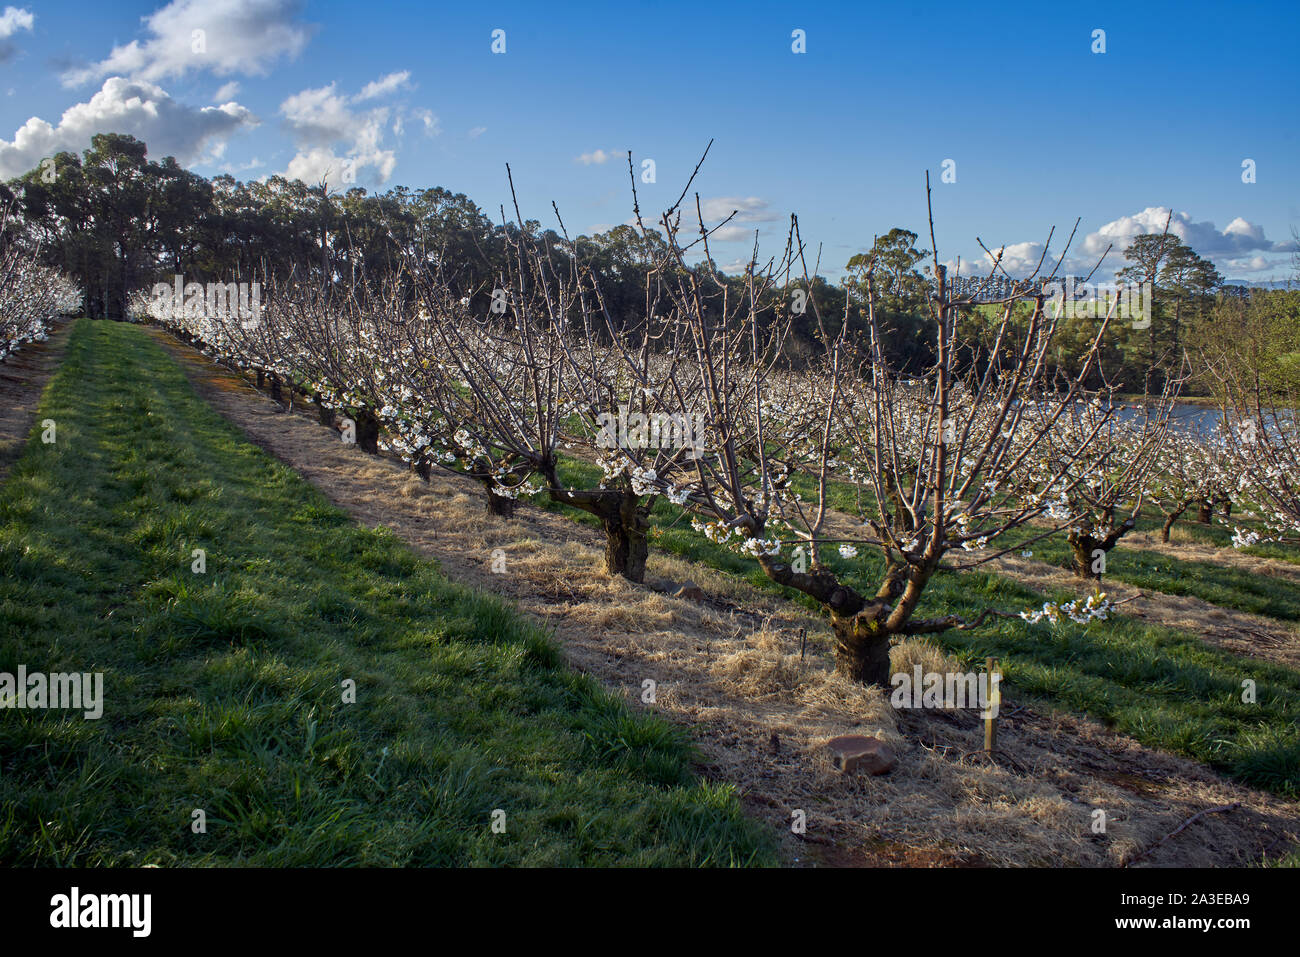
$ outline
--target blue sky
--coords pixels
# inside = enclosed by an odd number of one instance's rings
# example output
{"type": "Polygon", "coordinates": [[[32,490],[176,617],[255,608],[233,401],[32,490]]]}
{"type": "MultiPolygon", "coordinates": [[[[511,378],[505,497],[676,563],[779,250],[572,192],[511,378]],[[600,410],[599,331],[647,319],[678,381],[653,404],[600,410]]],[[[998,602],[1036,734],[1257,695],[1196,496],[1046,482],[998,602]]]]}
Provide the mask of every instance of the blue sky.
{"type": "MultiPolygon", "coordinates": [[[[805,239],[823,245],[823,271],[833,276],[876,235],[898,225],[925,233],[924,174],[932,172],[940,259],[982,260],[976,237],[1005,254],[1012,273],[1037,260],[1050,226],[1061,240],[1080,216],[1076,270],[1113,239],[1120,251],[1136,232],[1158,230],[1172,207],[1175,230],[1231,277],[1284,278],[1292,274],[1293,229],[1300,228],[1300,149],[1294,52],[1300,9],[1295,3],[1030,5],[811,3],[541,3],[291,2],[287,0],[19,3],[0,15],[0,176],[13,176],[61,149],[84,149],[94,131],[128,131],[206,176],[225,171],[247,180],[278,173],[339,182],[346,164],[365,188],[442,186],[467,194],[493,216],[508,198],[504,164],[510,163],[526,216],[551,224],[554,199],[572,232],[592,232],[625,221],[632,214],[626,160],[617,151],[655,160],[656,183],[638,183],[644,210],[657,212],[676,198],[709,139],[715,143],[696,185],[712,223],[739,208],[738,227],[714,248],[724,267],[747,257],[755,228],[766,251],[778,253],[790,212],[798,212],[805,239]],[[938,181],[945,160],[955,161],[956,182],[938,181]],[[505,53],[492,53],[494,29],[505,30],[505,53]],[[792,52],[795,29],[806,32],[806,53],[792,52]],[[1255,183],[1241,181],[1245,159],[1255,162],[1255,183]],[[1105,53],[1092,52],[1096,29],[1105,30],[1105,53]]],[[[1116,251],[1102,274],[1122,264],[1116,251]]]]}

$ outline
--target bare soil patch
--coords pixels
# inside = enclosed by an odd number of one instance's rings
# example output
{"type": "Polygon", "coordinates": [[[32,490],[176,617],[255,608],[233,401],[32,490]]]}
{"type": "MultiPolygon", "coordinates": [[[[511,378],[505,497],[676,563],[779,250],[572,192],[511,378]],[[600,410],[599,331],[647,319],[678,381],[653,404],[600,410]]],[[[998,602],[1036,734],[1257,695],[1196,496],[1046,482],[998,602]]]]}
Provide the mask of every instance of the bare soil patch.
{"type": "MultiPolygon", "coordinates": [[[[700,749],[703,774],[735,785],[747,808],[779,831],[791,863],[815,866],[1117,866],[1242,866],[1300,843],[1300,806],[1226,781],[1196,762],[1148,749],[1083,717],[1035,712],[1005,697],[999,734],[1004,756],[992,761],[981,753],[982,727],[974,711],[895,712],[882,692],[848,683],[833,673],[828,630],[820,618],[712,569],[653,551],[645,587],[604,576],[601,541],[586,527],[526,505],[509,521],[487,515],[480,487],[444,473],[422,482],[393,460],[366,455],[317,422],[312,407],[294,414],[158,329],[152,335],[179,360],[200,394],[254,442],[295,469],[363,525],[389,527],[458,581],[503,595],[552,630],[572,663],[640,706],[645,680],[656,682],[656,712],[689,727],[700,749]],[[877,733],[898,752],[899,766],[885,776],[843,775],[832,769],[825,743],[848,733],[877,733]],[[694,580],[710,596],[702,603],[668,597],[673,584],[694,580]],[[1201,810],[1237,802],[1232,812],[1204,815],[1163,845],[1160,841],[1201,810]],[[806,834],[790,833],[795,810],[806,813],[806,834]],[[1106,833],[1092,833],[1096,809],[1106,812],[1106,833]],[[492,573],[493,558],[505,558],[505,573],[492,573]]],[[[895,668],[910,668],[913,660],[944,669],[937,647],[910,641],[895,649],[895,668]]]]}
{"type": "Polygon", "coordinates": [[[62,360],[73,323],[67,321],[59,324],[44,342],[26,344],[16,353],[0,364],[0,481],[4,478],[22,453],[34,421],[41,394],[49,379],[62,360]]]}

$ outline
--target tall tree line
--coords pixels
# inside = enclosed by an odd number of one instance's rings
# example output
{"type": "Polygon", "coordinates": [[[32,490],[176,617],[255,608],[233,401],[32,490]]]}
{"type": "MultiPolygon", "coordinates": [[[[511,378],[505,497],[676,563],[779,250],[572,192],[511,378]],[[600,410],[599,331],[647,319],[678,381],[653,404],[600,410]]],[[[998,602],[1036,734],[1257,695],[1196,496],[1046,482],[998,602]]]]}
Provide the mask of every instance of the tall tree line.
{"type": "MultiPolygon", "coordinates": [[[[598,279],[604,306],[616,324],[645,313],[646,270],[662,259],[664,237],[624,225],[568,244],[533,220],[520,226],[495,223],[466,196],[440,187],[415,189],[399,186],[375,195],[357,187],[341,193],[278,176],[244,184],[225,174],[209,180],[179,166],[172,157],[151,161],[145,143],[122,134],[98,134],[84,153],[61,152],[0,189],[0,200],[14,203],[44,261],[71,276],[83,290],[85,314],[95,317],[124,317],[128,296],[181,273],[187,282],[269,281],[298,276],[386,278],[413,267],[437,268],[487,310],[496,278],[506,272],[512,231],[521,228],[544,241],[558,258],[575,255],[598,279]]],[[[932,288],[916,233],[895,226],[847,261],[843,282],[796,276],[763,306],[764,322],[790,329],[781,339],[788,359],[796,364],[811,353],[819,322],[836,331],[841,321],[865,329],[868,281],[886,357],[897,368],[918,373],[934,362],[935,336],[929,303],[932,288]]],[[[1116,275],[1122,281],[1154,280],[1156,299],[1149,328],[1120,325],[1106,347],[1105,366],[1134,391],[1158,387],[1209,319],[1222,279],[1212,265],[1172,234],[1140,235],[1124,253],[1129,264],[1116,275]]],[[[1072,318],[1061,332],[1056,360],[1069,375],[1093,321],[1072,318]]],[[[732,285],[736,295],[745,295],[745,275],[722,275],[707,261],[689,266],[701,283],[732,285]]]]}

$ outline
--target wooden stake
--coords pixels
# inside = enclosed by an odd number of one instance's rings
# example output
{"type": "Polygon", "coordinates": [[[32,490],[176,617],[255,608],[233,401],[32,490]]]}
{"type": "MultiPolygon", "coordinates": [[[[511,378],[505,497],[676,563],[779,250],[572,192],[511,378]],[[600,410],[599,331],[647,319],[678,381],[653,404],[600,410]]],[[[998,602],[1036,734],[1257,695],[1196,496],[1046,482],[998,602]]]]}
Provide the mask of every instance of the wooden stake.
{"type": "Polygon", "coordinates": [[[987,695],[985,719],[985,728],[984,749],[986,753],[992,754],[997,748],[997,711],[1000,705],[1000,689],[993,683],[993,675],[997,667],[998,659],[994,657],[986,657],[987,685],[987,695]]]}

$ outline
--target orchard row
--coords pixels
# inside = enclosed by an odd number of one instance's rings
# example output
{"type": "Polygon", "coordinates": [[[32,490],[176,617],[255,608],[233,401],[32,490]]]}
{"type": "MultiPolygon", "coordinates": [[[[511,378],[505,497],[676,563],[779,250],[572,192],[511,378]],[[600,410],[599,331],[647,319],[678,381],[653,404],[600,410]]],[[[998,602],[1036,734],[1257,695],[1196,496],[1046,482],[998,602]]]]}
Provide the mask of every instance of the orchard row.
{"type": "MultiPolygon", "coordinates": [[[[650,511],[661,496],[687,512],[698,533],[751,557],[771,579],[815,598],[831,617],[840,669],[858,680],[887,683],[891,638],[976,626],[998,609],[971,618],[918,616],[917,605],[931,577],[989,562],[1011,548],[1002,541],[1065,534],[1079,575],[1089,578],[1147,507],[1157,508],[1169,525],[1187,510],[1235,502],[1261,522],[1236,543],[1300,535],[1300,472],[1294,406],[1225,380],[1223,427],[1204,435],[1170,428],[1180,377],[1168,376],[1161,392],[1127,404],[1107,382],[1103,361],[1114,315],[1104,315],[1067,376],[1056,361],[1058,318],[1040,296],[1026,315],[1021,297],[1009,297],[992,317],[948,296],[944,268],[934,256],[934,363],[924,374],[902,373],[888,362],[867,264],[865,322],[817,314],[796,219],[783,257],[747,270],[741,294],[711,271],[706,227],[687,242],[676,207],[656,224],[666,241],[645,241],[643,308],[635,316],[609,314],[596,271],[586,268],[572,243],[556,256],[553,239],[523,227],[509,231],[510,254],[487,296],[466,296],[437,251],[413,250],[387,274],[268,280],[257,321],[195,308],[153,314],[220,360],[317,402],[324,419],[348,418],[362,447],[376,453],[380,440],[424,476],[437,467],[481,482],[490,511],[509,516],[520,496],[539,496],[596,515],[605,531],[607,570],[640,582],[645,574],[650,511]],[[825,561],[829,549],[851,558],[863,548],[877,549],[886,559],[874,591],[852,587],[825,561]],[[780,317],[807,303],[818,331],[811,345],[789,350],[780,317]],[[560,478],[566,458],[597,463],[601,478],[578,488],[560,478]],[[693,424],[664,434],[627,421],[693,424]],[[480,315],[469,304],[487,300],[492,306],[480,315]],[[705,263],[687,261],[694,247],[705,263]]],[[[1078,621],[1107,615],[1110,603],[1095,599],[1070,611],[1078,621]]],[[[153,303],[143,291],[134,301],[139,318],[149,318],[153,303]]]]}

